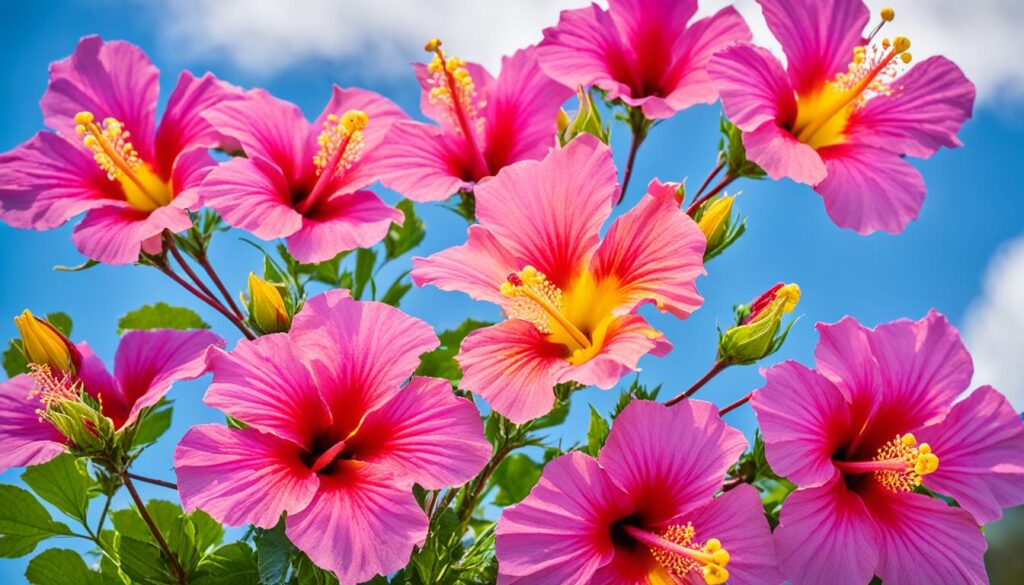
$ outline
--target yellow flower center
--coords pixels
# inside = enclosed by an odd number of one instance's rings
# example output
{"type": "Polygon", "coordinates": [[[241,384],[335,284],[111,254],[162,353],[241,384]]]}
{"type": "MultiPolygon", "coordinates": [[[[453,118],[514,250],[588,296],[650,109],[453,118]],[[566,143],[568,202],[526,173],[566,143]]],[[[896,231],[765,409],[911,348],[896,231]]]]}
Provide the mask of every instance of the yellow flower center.
{"type": "Polygon", "coordinates": [[[880,484],[893,493],[909,492],[921,485],[923,476],[937,471],[940,459],[932,451],[928,443],[918,444],[916,437],[910,433],[898,436],[878,449],[876,456],[870,462],[852,462],[838,461],[834,462],[841,471],[848,474],[856,474],[871,473],[880,484]]]}
{"type": "Polygon", "coordinates": [[[131,134],[119,120],[108,117],[98,124],[92,112],[79,112],[74,118],[77,133],[83,136],[83,144],[93,152],[93,158],[106,173],[108,178],[121,184],[126,201],[140,211],[148,212],[169,204],[173,197],[171,186],[163,181],[140,157],[130,140],[131,134]]]}
{"type": "Polygon", "coordinates": [[[363,131],[369,123],[369,116],[362,110],[348,110],[340,117],[334,114],[329,114],[323,124],[324,128],[317,137],[318,151],[313,158],[317,179],[312,189],[298,203],[296,209],[299,213],[305,214],[314,208],[327,192],[327,187],[333,178],[340,176],[360,159],[363,149],[363,131]]]}
{"type": "Polygon", "coordinates": [[[721,585],[729,579],[729,572],[726,567],[730,561],[730,555],[717,538],[710,538],[702,543],[695,540],[695,530],[690,522],[683,525],[671,525],[657,535],[633,526],[626,526],[625,530],[632,537],[647,546],[659,566],[659,570],[652,573],[648,578],[652,585],[673,585],[681,581],[691,574],[699,572],[707,585],[721,585]]]}

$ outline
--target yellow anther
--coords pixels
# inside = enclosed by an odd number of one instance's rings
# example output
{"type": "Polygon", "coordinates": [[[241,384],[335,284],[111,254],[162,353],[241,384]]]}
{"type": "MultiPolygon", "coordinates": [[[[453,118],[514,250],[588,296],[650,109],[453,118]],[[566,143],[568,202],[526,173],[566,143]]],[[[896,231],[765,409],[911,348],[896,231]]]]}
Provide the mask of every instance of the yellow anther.
{"type": "Polygon", "coordinates": [[[729,571],[723,567],[716,565],[710,564],[703,567],[702,572],[705,582],[709,585],[721,585],[727,582],[729,578],[729,571]]]}
{"type": "Polygon", "coordinates": [[[438,38],[432,38],[424,45],[424,50],[428,52],[436,52],[442,44],[442,41],[438,38]]]}
{"type": "Polygon", "coordinates": [[[511,273],[499,287],[501,294],[513,300],[505,307],[509,317],[531,322],[542,334],[553,335],[556,327],[564,331],[582,348],[590,348],[592,344],[589,338],[563,314],[564,300],[562,291],[547,279],[545,275],[529,264],[517,273],[511,273]]]}
{"type": "Polygon", "coordinates": [[[939,458],[935,455],[929,452],[924,452],[924,447],[927,447],[927,444],[922,444],[917,461],[915,462],[914,471],[918,476],[923,476],[934,472],[938,469],[939,463],[939,458]]]}
{"type": "Polygon", "coordinates": [[[360,110],[349,110],[341,117],[341,124],[349,134],[363,130],[367,125],[369,121],[368,115],[364,112],[360,110]]]}
{"type": "Polygon", "coordinates": [[[713,552],[712,555],[712,559],[714,563],[722,567],[727,566],[730,560],[730,556],[728,552],[724,549],[720,549],[713,552]]]}
{"type": "Polygon", "coordinates": [[[324,122],[324,128],[318,136],[317,141],[319,148],[313,159],[318,175],[328,172],[332,174],[339,173],[353,165],[359,158],[362,152],[363,137],[361,131],[368,125],[369,119],[368,115],[360,110],[349,110],[339,117],[335,114],[328,115],[324,122]]]}
{"type": "Polygon", "coordinates": [[[76,114],[74,118],[75,125],[87,125],[93,122],[95,116],[90,112],[84,111],[76,114]]]}
{"type": "Polygon", "coordinates": [[[880,16],[882,20],[886,22],[890,22],[894,20],[895,16],[894,9],[889,7],[885,7],[880,12],[880,16]]]}
{"type": "Polygon", "coordinates": [[[910,40],[906,37],[900,36],[893,39],[893,48],[894,52],[898,54],[905,52],[909,49],[911,45],[910,40]]]}
{"type": "Polygon", "coordinates": [[[939,465],[939,458],[933,453],[929,443],[918,444],[915,436],[909,433],[904,435],[899,435],[894,439],[880,448],[875,459],[882,467],[874,472],[875,478],[885,487],[895,493],[911,491],[922,483],[922,476],[935,472],[939,465]]]}
{"type": "Polygon", "coordinates": [[[900,58],[903,64],[910,64],[912,60],[912,54],[908,52],[903,52],[905,53],[900,54],[900,58]]]}
{"type": "Polygon", "coordinates": [[[900,440],[901,444],[907,447],[914,447],[917,443],[916,437],[912,433],[908,433],[904,435],[903,434],[900,440]]]}
{"type": "Polygon", "coordinates": [[[889,38],[884,38],[882,41],[882,48],[887,49],[891,46],[891,42],[889,38]]]}
{"type": "Polygon", "coordinates": [[[709,538],[706,542],[703,549],[707,552],[714,552],[722,549],[722,546],[720,540],[716,538],[709,538]]]}

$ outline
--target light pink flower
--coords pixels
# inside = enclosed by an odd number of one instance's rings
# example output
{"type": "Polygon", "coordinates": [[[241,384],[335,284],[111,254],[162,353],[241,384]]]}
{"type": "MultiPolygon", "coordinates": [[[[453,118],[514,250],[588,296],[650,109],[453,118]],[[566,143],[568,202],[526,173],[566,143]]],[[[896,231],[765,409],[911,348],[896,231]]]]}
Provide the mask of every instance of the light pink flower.
{"type": "MultiPolygon", "coordinates": [[[[210,331],[142,330],[129,332],[123,336],[115,355],[115,365],[113,375],[84,342],[76,345],[72,357],[78,374],[68,379],[69,383],[80,382],[85,393],[100,403],[101,413],[112,420],[116,430],[134,423],[143,409],[155,405],[167,392],[175,381],[197,378],[206,372],[205,353],[210,346],[223,346],[224,341],[210,331]]],[[[34,394],[38,389],[36,380],[28,374],[22,374],[0,384],[0,442],[5,446],[0,452],[0,473],[10,468],[45,463],[66,449],[66,438],[38,412],[46,406],[34,394]]]]}
{"type": "Polygon", "coordinates": [[[539,161],[525,161],[502,170],[496,178],[476,187],[478,225],[469,227],[467,243],[425,258],[414,258],[413,281],[420,286],[432,284],[446,290],[461,290],[476,299],[498,303],[510,318],[502,323],[472,332],[464,341],[457,359],[465,372],[460,387],[481,394],[496,411],[518,423],[549,413],[554,402],[553,385],[570,381],[609,389],[647,353],[665,354],[672,346],[635,311],[647,302],[684,319],[703,302],[695,287],[696,276],[704,273],[702,259],[706,240],[696,224],[680,209],[673,197],[645,196],[635,208],[613,222],[602,242],[598,234],[619,195],[610,149],[591,136],[583,135],[539,161]]]}
{"type": "Polygon", "coordinates": [[[519,161],[539,159],[556,143],[557,115],[560,107],[573,92],[551,79],[538,66],[535,48],[530,47],[503,59],[500,75],[496,79],[480,65],[446,55],[437,47],[438,54],[430,65],[416,64],[415,71],[422,87],[421,109],[425,115],[437,122],[437,126],[413,122],[399,123],[390,136],[388,148],[391,157],[383,184],[413,200],[426,202],[444,200],[461,189],[472,189],[476,183],[496,174],[506,166],[519,161]]]}
{"type": "Polygon", "coordinates": [[[619,99],[628,105],[641,108],[648,119],[667,118],[693,105],[711,103],[718,99],[718,92],[707,75],[707,63],[715,52],[737,41],[750,41],[751,34],[746,24],[733,7],[724,8],[712,16],[689,23],[697,10],[697,0],[610,0],[607,11],[594,4],[586,8],[563,11],[558,26],[544,30],[544,40],[539,47],[541,67],[554,78],[570,87],[597,86],[606,92],[609,99],[619,99]]]}
{"type": "Polygon", "coordinates": [[[197,208],[197,187],[215,163],[206,150],[221,143],[218,136],[198,114],[211,105],[233,99],[237,91],[208,74],[198,78],[184,71],[170,97],[159,128],[154,128],[159,91],[158,71],[138,47],[123,41],[103,42],[98,36],[83,37],[72,56],[51,65],[49,86],[41,102],[45,124],[55,132],[44,131],[12,151],[0,155],[0,220],[14,227],[44,230],[56,228],[82,212],[87,212],[71,238],[77,249],[88,258],[110,264],[135,263],[141,250],[155,253],[161,249],[159,234],[166,228],[176,233],[192,226],[187,210],[197,208]]]}
{"type": "Polygon", "coordinates": [[[275,98],[263,90],[248,91],[246,98],[207,110],[203,115],[219,132],[238,141],[247,156],[222,164],[209,175],[201,187],[202,201],[218,212],[230,225],[250,232],[264,240],[286,238],[290,253],[301,262],[323,262],[344,251],[371,246],[382,240],[393,222],[401,224],[404,216],[365,188],[378,181],[384,159],[381,146],[394,123],[407,117],[394,103],[376,93],[356,88],[345,89],[335,86],[331,99],[314,123],[308,122],[297,105],[275,98]]]}
{"type": "Polygon", "coordinates": [[[750,485],[742,485],[715,498],[727,471],[747,445],[741,433],[723,423],[712,404],[690,400],[671,407],[648,401],[634,401],[618,417],[597,460],[575,451],[547,463],[540,481],[525,500],[504,510],[496,528],[496,554],[499,564],[498,584],[568,585],[599,584],[636,585],[706,582],[701,573],[714,570],[731,583],[747,585],[777,585],[783,581],[776,568],[770,532],[758,494],[750,485]],[[715,538],[731,559],[717,569],[705,569],[716,546],[707,544],[715,538]]]}
{"type": "Polygon", "coordinates": [[[287,511],[286,532],[290,540],[320,566],[335,572],[342,584],[352,584],[395,571],[407,563],[413,546],[422,546],[427,532],[427,518],[410,491],[414,483],[431,490],[462,484],[480,470],[491,454],[478,413],[470,401],[457,397],[446,380],[416,377],[402,387],[419,363],[419,356],[440,343],[428,325],[384,304],[353,301],[340,289],[311,298],[296,316],[290,332],[264,336],[252,341],[242,340],[232,352],[214,351],[209,355],[214,378],[204,402],[249,425],[243,431],[215,424],[193,427],[175,451],[175,466],[183,504],[188,511],[199,507],[226,525],[252,524],[271,529],[287,511]]]}
{"type": "Polygon", "coordinates": [[[872,41],[862,36],[870,15],[862,0],[759,0],[769,27],[786,53],[788,70],[766,49],[743,43],[719,52],[707,67],[722,97],[726,114],[742,131],[748,158],[761,166],[774,179],[785,177],[811,185],[823,197],[826,210],[836,225],[865,234],[880,230],[897,234],[918,215],[926,190],[921,174],[901,157],[928,158],[942,146],[953,148],[961,145],[955,134],[971,115],[976,90],[955,64],[942,57],[932,57],[910,67],[904,74],[907,39],[872,41]]]}
{"type": "Polygon", "coordinates": [[[816,352],[817,371],[787,361],[766,370],[767,384],[751,398],[765,440],[767,457],[774,470],[800,486],[784,502],[775,538],[781,569],[795,585],[823,583],[861,585],[876,575],[887,585],[927,585],[937,583],[988,583],[982,558],[986,544],[978,524],[999,519],[1002,508],[1024,503],[1024,424],[1004,397],[990,387],[981,387],[960,402],[953,403],[968,387],[972,374],[971,359],[954,328],[934,310],[920,321],[901,320],[867,329],[849,317],[833,325],[817,325],[821,337],[816,352]],[[960,508],[914,491],[918,484],[958,501],[960,508]]]}

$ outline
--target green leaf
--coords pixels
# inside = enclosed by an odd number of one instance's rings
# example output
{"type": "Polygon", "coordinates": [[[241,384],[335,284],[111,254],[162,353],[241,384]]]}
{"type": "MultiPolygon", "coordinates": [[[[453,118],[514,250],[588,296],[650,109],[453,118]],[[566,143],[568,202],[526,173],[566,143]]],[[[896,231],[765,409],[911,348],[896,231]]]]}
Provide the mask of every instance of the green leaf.
{"type": "Polygon", "coordinates": [[[271,530],[258,530],[255,538],[257,563],[259,571],[260,583],[267,585],[276,585],[285,579],[293,556],[296,550],[285,534],[285,524],[283,519],[271,530]]]}
{"type": "Polygon", "coordinates": [[[157,583],[172,583],[168,565],[160,549],[156,545],[121,534],[119,543],[118,552],[121,569],[132,581],[144,584],[157,583]]]}
{"type": "Polygon", "coordinates": [[[354,281],[352,289],[352,297],[357,300],[362,299],[367,285],[372,279],[373,271],[376,264],[376,253],[372,249],[362,248],[357,250],[356,257],[356,263],[354,273],[354,281]]]}
{"type": "Polygon", "coordinates": [[[136,432],[134,439],[133,447],[137,447],[150,444],[156,442],[171,426],[173,410],[168,400],[162,399],[158,404],[151,408],[141,421],[136,432]]]}
{"type": "Polygon", "coordinates": [[[587,443],[586,452],[592,456],[597,457],[607,438],[610,428],[608,421],[591,405],[590,407],[591,413],[590,423],[587,435],[587,443]]]}
{"type": "MultiPolygon", "coordinates": [[[[204,552],[208,549],[220,543],[223,537],[223,527],[199,510],[187,516],[177,504],[163,500],[150,500],[146,505],[146,509],[166,541],[170,549],[187,573],[196,570],[204,552]]],[[[154,545],[157,543],[150,530],[135,509],[114,511],[111,515],[114,526],[121,535],[154,545]]]]}
{"type": "Polygon", "coordinates": [[[65,549],[49,549],[32,559],[29,563],[25,573],[28,582],[34,585],[102,585],[103,581],[101,574],[90,569],[82,558],[76,552],[65,549]]]}
{"type": "Polygon", "coordinates": [[[151,305],[147,305],[126,314],[119,319],[117,333],[121,334],[127,330],[174,329],[180,330],[203,329],[209,329],[210,325],[204,322],[200,316],[190,309],[172,306],[162,301],[151,305]]]}
{"type": "Polygon", "coordinates": [[[70,529],[62,523],[55,522],[47,511],[29,491],[10,485],[0,484],[0,554],[0,558],[17,558],[31,553],[40,541],[53,536],[72,535],[70,529]]]}
{"type": "Polygon", "coordinates": [[[3,354],[3,367],[9,379],[21,374],[29,372],[27,361],[25,358],[18,340],[12,339],[3,354]]]}
{"type": "Polygon", "coordinates": [[[384,241],[387,261],[401,256],[414,248],[421,243],[425,235],[424,222],[416,215],[412,201],[408,200],[403,200],[395,206],[406,215],[402,225],[392,224],[384,241]]]}
{"type": "Polygon", "coordinates": [[[198,568],[194,578],[190,581],[191,585],[252,585],[258,582],[259,575],[254,552],[249,545],[243,542],[235,542],[221,547],[213,551],[203,559],[198,568]]]}
{"type": "Polygon", "coordinates": [[[458,352],[460,344],[467,335],[473,331],[493,324],[488,322],[468,319],[453,330],[446,330],[439,334],[440,344],[439,348],[422,355],[420,365],[416,370],[415,375],[444,378],[456,383],[462,378],[462,372],[454,358],[458,352]]]}
{"type": "Polygon", "coordinates": [[[96,489],[98,485],[88,474],[85,468],[85,462],[65,452],[47,463],[27,468],[21,476],[22,480],[40,497],[72,518],[84,523],[87,517],[89,499],[99,493],[96,489]]]}
{"type": "Polygon", "coordinates": [[[541,465],[532,460],[529,456],[522,454],[514,454],[505,458],[495,471],[493,475],[493,481],[498,487],[498,492],[495,497],[494,504],[500,506],[508,506],[519,502],[526,497],[540,478],[542,470],[541,465]]]}
{"type": "Polygon", "coordinates": [[[548,414],[533,421],[530,426],[532,430],[536,430],[558,426],[565,421],[569,413],[570,404],[567,400],[566,402],[557,402],[548,414]]]}
{"type": "MultiPolygon", "coordinates": [[[[338,579],[331,573],[316,566],[304,553],[298,560],[296,573],[298,585],[338,585],[338,579]]],[[[367,583],[373,584],[380,583],[383,585],[387,585],[388,581],[385,577],[378,576],[367,583]]]]}
{"type": "Polygon", "coordinates": [[[747,159],[745,149],[742,140],[742,131],[723,116],[720,119],[720,128],[721,138],[719,144],[720,156],[724,156],[727,164],[729,174],[734,176],[755,179],[765,178],[766,174],[757,164],[747,159]]]}
{"type": "Polygon", "coordinates": [[[72,331],[73,323],[71,319],[66,313],[60,312],[55,312],[46,314],[46,320],[65,336],[69,337],[72,331]]]}
{"type": "Polygon", "coordinates": [[[380,300],[382,302],[398,308],[400,302],[412,287],[412,283],[405,280],[408,273],[407,271],[394,280],[380,300]]]}

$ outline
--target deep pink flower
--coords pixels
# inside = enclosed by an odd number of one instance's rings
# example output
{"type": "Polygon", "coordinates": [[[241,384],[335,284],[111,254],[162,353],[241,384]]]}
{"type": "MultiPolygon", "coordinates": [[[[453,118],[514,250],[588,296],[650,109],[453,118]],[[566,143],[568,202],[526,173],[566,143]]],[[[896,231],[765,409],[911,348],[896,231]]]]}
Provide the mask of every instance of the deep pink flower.
{"type": "Polygon", "coordinates": [[[12,151],[0,155],[0,220],[14,227],[41,230],[56,228],[80,213],[87,212],[71,238],[77,249],[88,258],[110,264],[135,263],[141,250],[157,253],[161,248],[159,235],[165,228],[178,233],[192,226],[187,210],[197,207],[197,187],[215,163],[206,150],[219,144],[219,137],[198,114],[211,105],[232,99],[238,92],[209,74],[199,78],[183,71],[170,97],[160,125],[154,128],[159,90],[158,71],[139,47],[123,41],[104,42],[97,36],[83,37],[72,56],[51,65],[49,86],[41,102],[45,124],[55,132],[44,131],[12,151]]]}
{"type": "Polygon", "coordinates": [[[551,79],[538,67],[535,47],[524,49],[502,60],[501,72],[496,79],[480,65],[446,55],[437,44],[435,60],[429,65],[415,64],[415,71],[422,87],[421,109],[425,115],[437,122],[437,126],[413,122],[399,123],[389,137],[388,151],[392,155],[383,184],[413,200],[426,202],[444,200],[461,189],[470,189],[478,182],[497,173],[506,166],[519,161],[539,159],[556,144],[557,116],[560,107],[573,92],[551,79]]]}
{"type": "Polygon", "coordinates": [[[861,585],[876,575],[887,585],[928,585],[938,583],[987,583],[982,556],[986,546],[978,524],[999,519],[1002,508],[1024,503],[1024,424],[1005,398],[989,386],[980,388],[958,403],[953,401],[967,389],[972,375],[971,359],[954,328],[934,310],[920,321],[901,320],[867,329],[849,317],[833,325],[817,325],[821,338],[815,353],[817,371],[787,361],[766,370],[767,384],[750,399],[765,437],[767,457],[774,470],[800,487],[785,500],[775,538],[781,569],[795,585],[823,583],[861,585]],[[914,491],[918,484],[958,501],[960,509],[914,491]]]}
{"type": "Polygon", "coordinates": [[[539,46],[541,67],[554,78],[570,87],[596,86],[607,92],[608,99],[619,99],[631,106],[640,107],[647,119],[667,118],[682,110],[697,104],[713,103],[719,96],[707,73],[707,62],[715,52],[737,41],[750,41],[751,34],[746,24],[733,7],[724,8],[712,16],[688,24],[697,10],[697,0],[609,0],[609,8],[605,10],[594,4],[586,8],[563,11],[557,26],[544,30],[544,41],[539,46]]]}
{"type": "Polygon", "coordinates": [[[287,511],[286,530],[289,539],[317,564],[334,572],[343,584],[361,582],[405,566],[414,545],[423,546],[428,520],[411,492],[414,483],[431,490],[462,484],[480,470],[492,451],[484,437],[481,420],[472,403],[455,395],[446,380],[416,377],[402,387],[419,363],[419,356],[440,343],[428,325],[384,304],[352,301],[344,290],[334,290],[310,299],[295,317],[290,332],[263,336],[254,341],[241,340],[232,352],[216,351],[209,353],[214,379],[204,401],[249,425],[244,431],[214,424],[196,426],[187,433],[175,452],[175,464],[182,501],[187,510],[200,508],[228,525],[250,524],[271,529],[287,511]]]}
{"type": "Polygon", "coordinates": [[[761,166],[774,179],[785,177],[811,185],[823,197],[826,210],[836,225],[865,234],[880,230],[897,234],[918,215],[925,193],[923,178],[902,156],[928,158],[942,146],[953,148],[961,145],[955,134],[971,115],[975,94],[974,86],[954,63],[942,57],[928,58],[901,74],[909,57],[907,38],[878,41],[861,37],[870,15],[862,0],[759,0],[768,25],[786,53],[788,71],[766,49],[743,43],[722,51],[711,60],[708,69],[721,95],[726,114],[742,131],[748,158],[761,166]]]}
{"type": "Polygon", "coordinates": [[[366,188],[378,180],[384,159],[381,146],[394,122],[407,118],[396,104],[376,93],[356,88],[345,89],[335,86],[331,99],[315,122],[308,122],[297,105],[275,98],[263,90],[248,91],[246,98],[207,110],[203,116],[221,133],[238,141],[247,158],[236,158],[216,168],[201,185],[202,201],[218,212],[230,225],[250,232],[264,240],[286,238],[290,253],[301,262],[323,262],[343,251],[372,246],[383,239],[392,223],[403,222],[403,215],[366,188]]]}
{"type": "MultiPolygon", "coordinates": [[[[80,382],[85,393],[99,402],[101,413],[113,421],[116,430],[135,423],[142,409],[155,405],[167,392],[175,381],[197,378],[206,372],[205,353],[209,346],[223,346],[224,341],[210,331],[142,330],[127,332],[122,338],[115,356],[115,365],[113,375],[84,342],[76,345],[74,359],[77,374],[63,381],[71,383],[80,382]]],[[[44,463],[64,451],[67,440],[39,411],[45,408],[46,396],[34,396],[40,390],[38,380],[27,374],[22,374],[0,384],[0,442],[5,446],[0,452],[0,473],[10,468],[44,463]]],[[[55,381],[61,380],[58,372],[52,372],[55,381]]]]}
{"type": "Polygon", "coordinates": [[[539,161],[525,161],[502,170],[497,177],[476,187],[478,225],[469,227],[467,243],[425,258],[414,258],[413,280],[419,287],[430,283],[445,290],[461,290],[474,298],[499,304],[510,318],[500,324],[475,331],[465,338],[457,358],[465,374],[460,386],[483,396],[496,411],[518,423],[549,413],[554,402],[553,385],[570,381],[609,389],[647,353],[664,355],[672,346],[634,310],[647,301],[683,319],[702,304],[694,282],[703,272],[704,235],[671,197],[645,196],[635,208],[614,221],[602,242],[598,234],[619,196],[611,150],[590,135],[583,135],[539,161]]]}
{"type": "MultiPolygon", "coordinates": [[[[740,432],[723,423],[712,404],[690,400],[671,407],[648,401],[634,401],[617,418],[597,460],[575,451],[547,463],[540,480],[525,500],[504,510],[496,528],[496,554],[499,564],[498,584],[568,585],[599,584],[632,585],[705,584],[704,569],[737,585],[777,585],[783,581],[777,571],[769,527],[756,489],[744,484],[717,497],[725,474],[748,445],[740,432]],[[722,553],[710,564],[710,553],[717,549],[710,541],[716,538],[730,560],[717,568],[705,569],[708,564],[717,565],[722,553]]],[[[725,580],[708,579],[708,583],[721,583],[725,580]]]]}

